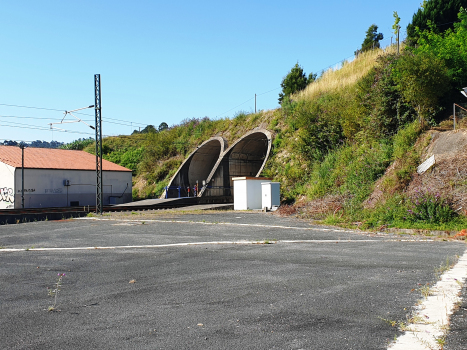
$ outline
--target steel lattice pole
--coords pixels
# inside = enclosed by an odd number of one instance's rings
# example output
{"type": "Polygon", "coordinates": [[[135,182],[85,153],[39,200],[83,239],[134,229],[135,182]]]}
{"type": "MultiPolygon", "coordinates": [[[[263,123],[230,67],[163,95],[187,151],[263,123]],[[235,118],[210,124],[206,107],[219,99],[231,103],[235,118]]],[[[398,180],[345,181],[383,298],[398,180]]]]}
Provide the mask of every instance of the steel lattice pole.
{"type": "Polygon", "coordinates": [[[103,193],[102,170],[102,131],[101,104],[101,93],[100,74],[95,74],[94,78],[95,86],[95,134],[96,156],[96,213],[102,215],[103,207],[103,193]]]}

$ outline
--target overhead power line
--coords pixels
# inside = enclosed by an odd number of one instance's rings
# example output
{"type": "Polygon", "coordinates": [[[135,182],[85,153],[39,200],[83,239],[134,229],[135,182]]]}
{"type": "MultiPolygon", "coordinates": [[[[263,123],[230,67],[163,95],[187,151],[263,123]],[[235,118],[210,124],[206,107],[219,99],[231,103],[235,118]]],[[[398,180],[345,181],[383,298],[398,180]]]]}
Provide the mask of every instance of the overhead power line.
{"type": "Polygon", "coordinates": [[[254,98],[255,97],[251,98],[248,100],[240,104],[235,107],[234,107],[223,113],[218,115],[219,116],[221,116],[241,106],[254,99],[254,98]]]}
{"type": "MultiPolygon", "coordinates": [[[[5,127],[28,129],[44,131],[62,132],[75,134],[88,135],[94,136],[94,134],[93,133],[89,133],[77,131],[68,130],[60,129],[50,129],[50,127],[34,126],[20,123],[6,122],[10,124],[6,124],[0,123],[0,126],[5,127]],[[13,125],[8,125],[11,124],[13,125]]],[[[102,135],[106,137],[109,135],[102,135]]]]}
{"type": "MultiPolygon", "coordinates": [[[[66,112],[66,110],[64,109],[58,109],[41,107],[37,107],[20,105],[8,104],[0,103],[0,106],[6,106],[8,107],[23,108],[41,110],[55,111],[60,112],[66,112]]],[[[110,123],[112,123],[107,120],[113,120],[125,123],[127,123],[127,126],[131,126],[136,125],[146,126],[148,124],[123,120],[119,119],[111,118],[102,118],[105,120],[110,123]]],[[[78,114],[93,117],[93,115],[87,113],[75,112],[75,114],[78,114]]],[[[58,120],[60,119],[52,118],[42,118],[38,117],[35,119],[43,119],[58,120]]],[[[34,117],[22,117],[25,118],[29,118],[34,119],[34,117]]],[[[91,122],[95,119],[91,119],[93,120],[87,120],[85,121],[91,122]]],[[[7,116],[10,117],[16,117],[14,116],[7,116]]],[[[125,125],[123,124],[118,124],[121,125],[125,125]]],[[[117,124],[119,123],[115,123],[113,124],[117,124]]]]}
{"type": "Polygon", "coordinates": [[[0,105],[5,106],[11,107],[24,108],[32,109],[43,110],[56,111],[63,112],[66,110],[62,109],[55,109],[47,108],[37,107],[25,106],[19,105],[5,104],[1,104],[0,102],[0,105]]]}
{"type": "MultiPolygon", "coordinates": [[[[8,118],[23,119],[44,120],[62,120],[63,118],[42,117],[17,116],[11,115],[0,115],[0,118],[8,118]]],[[[119,125],[126,126],[135,126],[141,125],[146,126],[147,124],[132,122],[125,122],[121,123],[110,121],[108,120],[116,120],[118,119],[107,118],[103,118],[106,122],[106,123],[119,125]]],[[[84,119],[82,120],[90,123],[94,121],[94,119],[84,119]]],[[[75,113],[78,114],[82,114],[80,113],[75,113]]]]}

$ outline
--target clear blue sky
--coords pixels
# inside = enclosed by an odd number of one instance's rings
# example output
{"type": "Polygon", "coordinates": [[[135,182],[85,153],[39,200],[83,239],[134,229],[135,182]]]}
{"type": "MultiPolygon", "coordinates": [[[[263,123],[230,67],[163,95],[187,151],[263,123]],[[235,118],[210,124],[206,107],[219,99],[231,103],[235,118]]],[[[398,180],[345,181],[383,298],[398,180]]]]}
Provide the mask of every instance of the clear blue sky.
{"type": "MultiPolygon", "coordinates": [[[[48,123],[61,121],[64,110],[71,110],[94,104],[94,74],[101,73],[103,135],[131,134],[132,130],[151,124],[157,127],[162,121],[172,126],[188,118],[218,118],[231,117],[239,111],[254,112],[254,95],[258,93],[257,108],[266,110],[278,107],[277,99],[282,79],[297,61],[307,73],[317,73],[345,59],[353,57],[353,52],[360,47],[369,26],[374,23],[384,35],[383,46],[390,44],[394,10],[401,16],[402,38],[406,34],[405,29],[422,0],[362,1],[240,0],[230,2],[210,1],[87,1],[42,1],[22,0],[2,2],[2,28],[0,35],[2,49],[0,71],[0,140],[40,140],[69,142],[77,138],[93,136],[93,131],[83,123],[55,125],[77,133],[50,131],[48,123]],[[38,107],[58,110],[11,107],[5,105],[38,107]]],[[[89,109],[77,116],[94,124],[94,110],[89,109]]]]}

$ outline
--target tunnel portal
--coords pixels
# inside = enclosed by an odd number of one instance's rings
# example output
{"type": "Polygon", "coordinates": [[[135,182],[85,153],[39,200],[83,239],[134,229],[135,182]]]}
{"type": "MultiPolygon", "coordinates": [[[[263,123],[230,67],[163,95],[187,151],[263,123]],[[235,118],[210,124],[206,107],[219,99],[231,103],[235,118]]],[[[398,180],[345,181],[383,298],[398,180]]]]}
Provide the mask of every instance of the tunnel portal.
{"type": "Polygon", "coordinates": [[[166,198],[189,197],[197,196],[197,188],[201,189],[204,180],[206,182],[212,170],[225,150],[227,146],[227,141],[221,137],[214,137],[201,144],[195,151],[191,153],[180,167],[175,175],[170,182],[165,195],[166,198]]]}
{"type": "Polygon", "coordinates": [[[257,129],[248,133],[234,143],[231,147],[226,150],[227,144],[226,140],[220,137],[211,138],[198,147],[184,162],[170,182],[167,191],[164,195],[166,198],[187,197],[231,197],[233,193],[233,183],[232,178],[246,176],[256,177],[260,175],[269,156],[271,148],[271,133],[263,129],[257,129]]]}
{"type": "Polygon", "coordinates": [[[260,175],[269,156],[271,145],[271,134],[266,130],[256,130],[245,135],[230,147],[221,158],[219,163],[202,194],[204,196],[233,196],[233,183],[232,178],[236,177],[249,176],[256,177],[260,175]]]}

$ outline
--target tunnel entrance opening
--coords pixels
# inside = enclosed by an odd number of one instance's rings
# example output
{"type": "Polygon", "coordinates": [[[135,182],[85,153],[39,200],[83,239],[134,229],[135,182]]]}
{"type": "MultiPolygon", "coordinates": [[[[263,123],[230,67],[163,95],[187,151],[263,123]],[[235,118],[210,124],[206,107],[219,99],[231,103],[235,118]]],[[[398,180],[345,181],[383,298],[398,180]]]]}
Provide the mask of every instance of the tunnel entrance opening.
{"type": "Polygon", "coordinates": [[[237,141],[228,149],[226,140],[220,137],[210,138],[189,155],[170,182],[163,196],[167,198],[188,197],[225,197],[231,200],[233,195],[233,183],[232,178],[246,176],[256,177],[260,175],[269,156],[271,148],[271,133],[263,128],[248,133],[237,141]]]}
{"type": "Polygon", "coordinates": [[[269,155],[271,144],[271,137],[269,131],[256,131],[246,135],[230,147],[223,156],[209,183],[202,195],[207,197],[222,196],[227,196],[229,197],[233,195],[233,182],[231,178],[245,176],[259,176],[269,155]]]}
{"type": "Polygon", "coordinates": [[[220,156],[223,152],[227,142],[222,138],[212,138],[201,145],[193,152],[192,152],[181,166],[167,187],[165,195],[166,198],[189,197],[196,197],[203,184],[203,181],[206,182],[213,168],[217,162],[220,156]]]}

